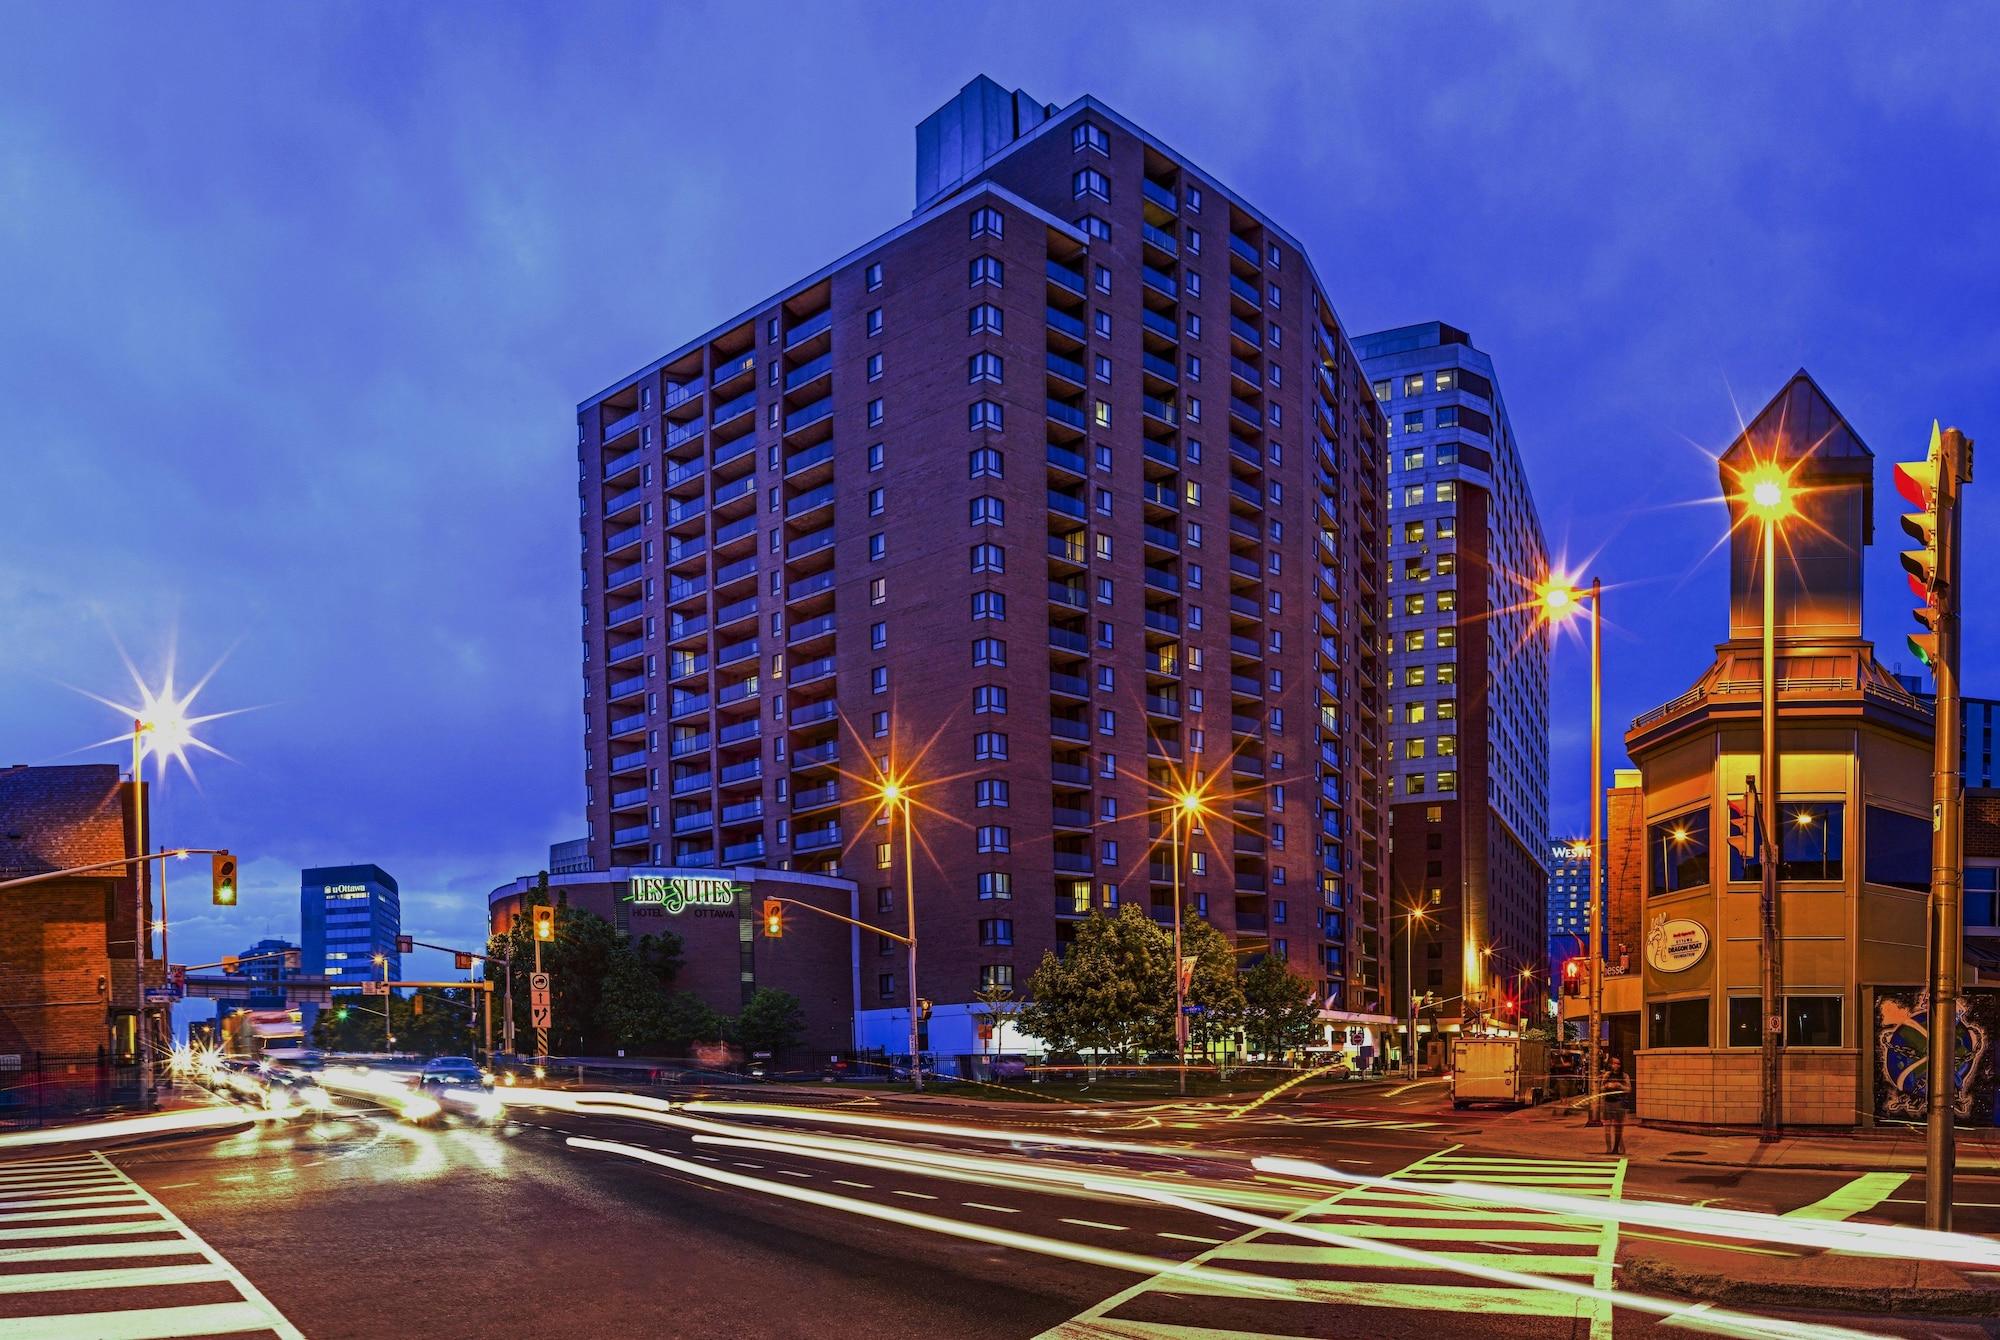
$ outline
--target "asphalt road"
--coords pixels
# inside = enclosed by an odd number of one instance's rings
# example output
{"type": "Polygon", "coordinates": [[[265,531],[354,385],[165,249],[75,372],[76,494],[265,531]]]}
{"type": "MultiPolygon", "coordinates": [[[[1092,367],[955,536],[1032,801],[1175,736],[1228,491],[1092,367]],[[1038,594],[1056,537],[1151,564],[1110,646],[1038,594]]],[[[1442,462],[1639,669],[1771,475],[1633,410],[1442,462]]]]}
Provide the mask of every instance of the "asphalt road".
{"type": "MultiPolygon", "coordinates": [[[[1629,1165],[1592,1150],[1550,1150],[1535,1157],[1474,1155],[1461,1140],[1488,1117],[1451,1112],[1438,1087],[1393,1085],[1293,1094],[1247,1113],[1196,1100],[1108,1108],[897,1100],[835,1090],[770,1096],[733,1093],[669,1111],[560,1096],[511,1106],[504,1122],[417,1127],[378,1109],[104,1156],[71,1153],[0,1166],[0,1340],[248,1334],[344,1337],[826,1336],[1012,1337],[1447,1336],[1532,1337],[1687,1332],[1701,1315],[1667,1318],[1576,1297],[1574,1286],[1616,1287],[1616,1230],[1510,1205],[1524,1189],[1790,1211],[1839,1192],[1849,1175],[1629,1165]],[[1483,1183],[1491,1199],[1443,1202],[1428,1194],[1255,1175],[1247,1160],[1257,1153],[1308,1159],[1350,1176],[1483,1183]]],[[[1846,1315],[1817,1319],[1871,1334],[1962,1337],[2000,1333],[1994,1324],[1846,1315]]],[[[1867,1215],[1905,1222],[1923,1193],[1914,1179],[1867,1215]]],[[[1990,1208],[1966,1210],[1968,1231],[1994,1231],[1990,1208]]],[[[1805,1334],[1816,1319],[1793,1315],[1771,1333],[1805,1334]]]]}

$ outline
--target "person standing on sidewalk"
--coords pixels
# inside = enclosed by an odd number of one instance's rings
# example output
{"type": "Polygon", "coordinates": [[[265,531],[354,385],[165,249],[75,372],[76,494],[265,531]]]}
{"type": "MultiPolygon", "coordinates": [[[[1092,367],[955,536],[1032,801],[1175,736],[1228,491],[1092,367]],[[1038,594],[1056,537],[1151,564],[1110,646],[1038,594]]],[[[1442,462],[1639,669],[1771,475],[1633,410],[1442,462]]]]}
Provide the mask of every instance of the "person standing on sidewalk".
{"type": "Polygon", "coordinates": [[[1602,1081],[1599,1096],[1602,1108],[1601,1114],[1606,1143],[1606,1154],[1624,1154],[1623,1141],[1625,1121],[1632,1097],[1632,1088],[1629,1078],[1624,1071],[1621,1058],[1614,1055],[1609,1060],[1602,1081]]]}

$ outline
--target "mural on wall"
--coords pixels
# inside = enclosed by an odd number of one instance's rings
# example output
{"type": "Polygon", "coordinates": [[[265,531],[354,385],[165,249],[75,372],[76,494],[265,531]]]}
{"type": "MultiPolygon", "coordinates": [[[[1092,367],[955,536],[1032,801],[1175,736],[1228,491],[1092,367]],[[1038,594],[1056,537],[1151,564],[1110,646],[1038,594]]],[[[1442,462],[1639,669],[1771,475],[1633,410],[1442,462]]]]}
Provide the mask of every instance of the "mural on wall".
{"type": "MultiPolygon", "coordinates": [[[[1877,1062],[1875,1081],[1875,1113],[1879,1120],[1923,1121],[1927,1113],[1930,1018],[1929,990],[1883,988],[1876,996],[1877,1062]]],[[[1991,1050],[1996,1031],[2000,1031],[2000,993],[1968,992],[1959,997],[1954,1061],[1955,1113],[1958,1123],[1990,1127],[1996,1124],[1996,1072],[1991,1050]]]]}

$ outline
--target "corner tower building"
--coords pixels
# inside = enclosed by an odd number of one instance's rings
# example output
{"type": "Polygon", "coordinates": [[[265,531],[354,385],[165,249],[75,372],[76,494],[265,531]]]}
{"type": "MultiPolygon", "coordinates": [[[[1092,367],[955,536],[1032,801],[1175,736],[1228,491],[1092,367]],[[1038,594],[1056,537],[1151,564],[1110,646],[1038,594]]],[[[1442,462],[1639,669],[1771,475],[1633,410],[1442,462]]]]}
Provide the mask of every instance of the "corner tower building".
{"type": "MultiPolygon", "coordinates": [[[[1158,807],[1177,784],[1200,780],[1216,800],[1180,871],[1186,901],[1248,948],[1281,954],[1318,985],[1331,1021],[1382,1013],[1386,823],[1379,754],[1384,541],[1381,416],[1320,278],[1294,237],[1216,178],[1089,96],[1056,108],[980,77],[917,128],[917,212],[889,232],[696,337],[579,406],[589,846],[596,869],[770,866],[855,880],[862,919],[896,932],[905,926],[903,848],[875,818],[872,778],[908,769],[917,795],[914,884],[932,1051],[976,1050],[964,1007],[982,987],[1014,987],[1091,912],[1129,902],[1171,919],[1171,874],[1158,807]]],[[[863,931],[852,944],[857,1043],[899,1049],[907,983],[901,946],[863,931]]],[[[849,935],[812,917],[787,934],[849,935]]]]}

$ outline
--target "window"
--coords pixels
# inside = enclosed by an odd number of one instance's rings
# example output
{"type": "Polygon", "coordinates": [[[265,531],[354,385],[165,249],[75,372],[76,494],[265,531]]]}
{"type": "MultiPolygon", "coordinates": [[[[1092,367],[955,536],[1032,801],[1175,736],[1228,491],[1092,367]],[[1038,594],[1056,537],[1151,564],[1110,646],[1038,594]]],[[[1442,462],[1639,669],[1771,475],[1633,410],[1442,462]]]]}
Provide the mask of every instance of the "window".
{"type": "MultiPolygon", "coordinates": [[[[1870,805],[1865,812],[1865,852],[1864,877],[1867,882],[1929,893],[1932,865],[1932,832],[1929,819],[1870,805]]],[[[1967,905],[1969,910],[1972,870],[1966,870],[1967,905]]]]}
{"type": "Polygon", "coordinates": [[[1189,227],[1186,231],[1187,248],[1191,255],[1199,255],[1201,251],[1201,235],[1198,229],[1189,227]]]}
{"type": "Polygon", "coordinates": [[[1456,484],[1452,481],[1440,481],[1435,487],[1434,495],[1436,501],[1443,503],[1454,502],[1456,498],[1456,484]]]}
{"type": "Polygon", "coordinates": [[[878,471],[883,468],[885,460],[885,444],[877,443],[870,446],[867,453],[867,467],[870,472],[878,471]]]}
{"type": "Polygon", "coordinates": [[[1116,866],[1119,861],[1118,845],[1116,840],[1103,840],[1100,845],[1100,863],[1107,866],[1116,866]]]}
{"type": "Polygon", "coordinates": [[[1403,538],[1406,543],[1422,543],[1425,538],[1425,524],[1421,521],[1405,522],[1403,538]]]}
{"type": "Polygon", "coordinates": [[[984,900],[1011,899],[1011,875],[1005,872],[979,872],[977,876],[977,894],[979,899],[984,900]]]}
{"type": "Polygon", "coordinates": [[[990,303],[980,303],[970,308],[968,321],[970,334],[990,333],[999,335],[1003,330],[1003,316],[1000,308],[990,303]]]}
{"type": "Polygon", "coordinates": [[[1010,848],[1010,830],[1007,826],[993,825],[987,825],[976,828],[976,846],[979,853],[1009,852],[1010,848]]]}
{"type": "Polygon", "coordinates": [[[1106,383],[1112,382],[1113,366],[1109,357],[1097,354],[1094,358],[1094,375],[1098,381],[1106,383]]]}
{"type": "Polygon", "coordinates": [[[994,573],[1004,572],[1004,552],[999,544],[981,543],[971,547],[971,571],[975,573],[989,572],[994,573]]]}
{"type": "Polygon", "coordinates": [[[1003,363],[1000,355],[989,352],[980,352],[971,356],[968,365],[968,381],[975,383],[983,381],[998,383],[1003,381],[1003,363]]]}
{"type": "Polygon", "coordinates": [[[880,650],[886,647],[887,638],[885,621],[877,621],[870,625],[871,649],[880,650]]]}
{"type": "Polygon", "coordinates": [[[1435,421],[1437,426],[1441,428],[1458,426],[1459,420],[1459,415],[1457,406],[1442,406],[1437,409],[1435,421]]]}
{"type": "Polygon", "coordinates": [[[865,282],[867,291],[873,292],[879,289],[883,283],[883,265],[879,262],[868,265],[865,271],[865,282]]]}
{"type": "Polygon", "coordinates": [[[883,308],[870,309],[866,316],[866,333],[870,336],[875,336],[881,334],[883,327],[883,308]]]}
{"type": "Polygon", "coordinates": [[[893,892],[891,886],[877,886],[876,895],[876,905],[878,913],[885,913],[893,910],[893,892]]]}
{"type": "Polygon", "coordinates": [[[1003,235],[1003,219],[999,210],[989,206],[985,206],[975,210],[970,217],[970,236],[974,238],[985,236],[999,237],[1003,235]]]}
{"type": "Polygon", "coordinates": [[[1435,371],[1433,379],[1433,389],[1440,392],[1454,389],[1456,382],[1455,370],[1447,369],[1435,371]]]}
{"type": "Polygon", "coordinates": [[[1709,998],[1704,997],[1656,1002],[1649,1007],[1648,1046],[1652,1048],[1687,1047],[1701,1048],[1709,1046],[1709,998]]]}
{"type": "Polygon", "coordinates": [[[870,580],[869,587],[869,605],[878,605],[886,603],[886,578],[877,577],[870,580]]]}
{"type": "Polygon", "coordinates": [[[870,561],[879,561],[886,556],[886,534],[878,532],[870,535],[868,539],[868,554],[870,561]]]}
{"type": "Polygon", "coordinates": [[[1109,142],[1107,133],[1095,123],[1088,120],[1079,122],[1073,133],[1073,149],[1079,151],[1088,149],[1107,154],[1109,150],[1109,142]]]}
{"type": "Polygon", "coordinates": [[[896,993],[895,975],[891,973],[878,974],[878,996],[883,999],[892,999],[896,993]]]}
{"type": "Polygon", "coordinates": [[[972,594],[972,620],[993,620],[1000,621],[1005,619],[1005,593],[986,591],[979,591],[972,594]]]}
{"type": "Polygon", "coordinates": [[[1190,212],[1200,212],[1202,203],[1202,193],[1200,187],[1193,185],[1187,185],[1185,192],[1187,207],[1190,212]]]}
{"type": "Polygon", "coordinates": [[[1008,745],[1007,736],[1000,732],[980,732],[975,734],[974,743],[974,757],[976,761],[1005,760],[1008,756],[1008,745]]]}
{"type": "Polygon", "coordinates": [[[983,779],[975,781],[975,807],[1007,807],[1009,803],[1009,783],[1003,779],[983,779]]]}
{"type": "Polygon", "coordinates": [[[1385,379],[1372,382],[1371,389],[1377,400],[1385,402],[1391,398],[1391,382],[1385,379]]]}
{"type": "Polygon", "coordinates": [[[886,489],[879,486],[869,489],[868,494],[868,516],[881,516],[885,510],[886,489]]]}
{"type": "Polygon", "coordinates": [[[1108,200],[1109,188],[1108,178],[1101,172],[1093,168],[1085,168],[1073,173],[1073,197],[1078,198],[1091,197],[1108,200]]]}
{"type": "Polygon", "coordinates": [[[1004,686],[985,685],[974,687],[974,714],[1005,714],[1007,710],[1007,692],[1004,686]]]}
{"type": "Polygon", "coordinates": [[[1442,662],[1436,668],[1436,681],[1440,686],[1454,685],[1456,681],[1456,666],[1454,662],[1442,662]]]}
{"type": "Polygon", "coordinates": [[[1007,946],[1013,944],[1013,924],[1011,919],[1000,918],[982,919],[979,923],[980,945],[985,946],[1007,946]]]}
{"type": "Polygon", "coordinates": [[[1414,396],[1423,394],[1425,390],[1425,376],[1421,373],[1415,373],[1404,376],[1402,393],[1406,396],[1414,396]]]}
{"type": "Polygon", "coordinates": [[[1452,589],[1445,589],[1438,592],[1436,598],[1436,609],[1441,613],[1455,612],[1456,606],[1456,592],[1452,589]]]}
{"type": "Polygon", "coordinates": [[[1014,973],[1012,965],[982,965],[980,972],[980,990],[1012,989],[1014,982],[1014,973]]]}
{"type": "Polygon", "coordinates": [[[1446,771],[1437,773],[1438,791],[1443,792],[1451,792],[1456,790],[1457,775],[1455,771],[1446,771]]]}
{"type": "Polygon", "coordinates": [[[886,738],[890,732],[890,714],[886,711],[877,711],[872,714],[871,725],[873,738],[886,738]]]}
{"type": "Polygon", "coordinates": [[[871,692],[875,694],[881,694],[886,692],[888,688],[888,668],[884,666],[872,667],[870,674],[871,692]]]}
{"type": "Polygon", "coordinates": [[[1004,287],[1004,264],[999,258],[988,255],[974,257],[969,263],[969,288],[984,285],[996,287],[1004,287]]]}
{"type": "Polygon", "coordinates": [[[1651,893],[1662,894],[1705,885],[1709,879],[1708,843],[1709,835],[1709,814],[1705,807],[1650,824],[1647,828],[1651,893]]]}
{"type": "Polygon", "coordinates": [[[1094,285],[1099,292],[1109,294],[1112,289],[1112,273],[1109,267],[1099,264],[1094,267],[1094,285]]]}
{"type": "Polygon", "coordinates": [[[875,865],[877,869],[890,869],[893,861],[893,845],[888,842],[881,842],[876,845],[876,858],[875,865]]]}
{"type": "Polygon", "coordinates": [[[1112,332],[1112,318],[1109,313],[1099,310],[1094,313],[1094,324],[1096,332],[1100,337],[1109,338],[1112,332]]]}
{"type": "Polygon", "coordinates": [[[1108,241],[1111,235],[1110,225],[1096,215],[1085,215],[1076,221],[1077,227],[1086,234],[1099,240],[1108,241]]]}
{"type": "Polygon", "coordinates": [[[1402,417],[1402,431],[1406,433],[1422,431],[1424,424],[1424,411],[1418,410],[1405,412],[1402,417]]]}
{"type": "Polygon", "coordinates": [[[974,430],[1000,430],[1003,425],[1002,407],[999,403],[984,399],[972,403],[969,407],[969,427],[974,430]]]}
{"type": "Polygon", "coordinates": [[[883,398],[876,398],[868,401],[867,412],[867,420],[868,426],[873,427],[879,426],[883,423],[885,415],[883,398]]]}
{"type": "Polygon", "coordinates": [[[1006,662],[1005,642],[1001,639],[988,637],[976,639],[972,642],[972,665],[977,666],[1004,666],[1006,662]]]}
{"type": "Polygon", "coordinates": [[[877,353],[869,356],[866,364],[868,381],[878,381],[883,376],[884,364],[883,354],[877,353]]]}
{"type": "Polygon", "coordinates": [[[1003,459],[1001,451],[997,448],[983,447],[973,451],[970,455],[969,473],[971,478],[977,479],[983,477],[1000,478],[1003,474],[1003,459]]]}
{"type": "Polygon", "coordinates": [[[1000,498],[990,495],[981,495],[972,499],[970,505],[970,521],[972,525],[1001,525],[1004,520],[1004,504],[1000,498]]]}
{"type": "Polygon", "coordinates": [[[1963,873],[1963,896],[1964,924],[1969,928],[1990,929],[2000,924],[1996,903],[2000,903],[2000,871],[1993,867],[1967,866],[1963,873]]]}

